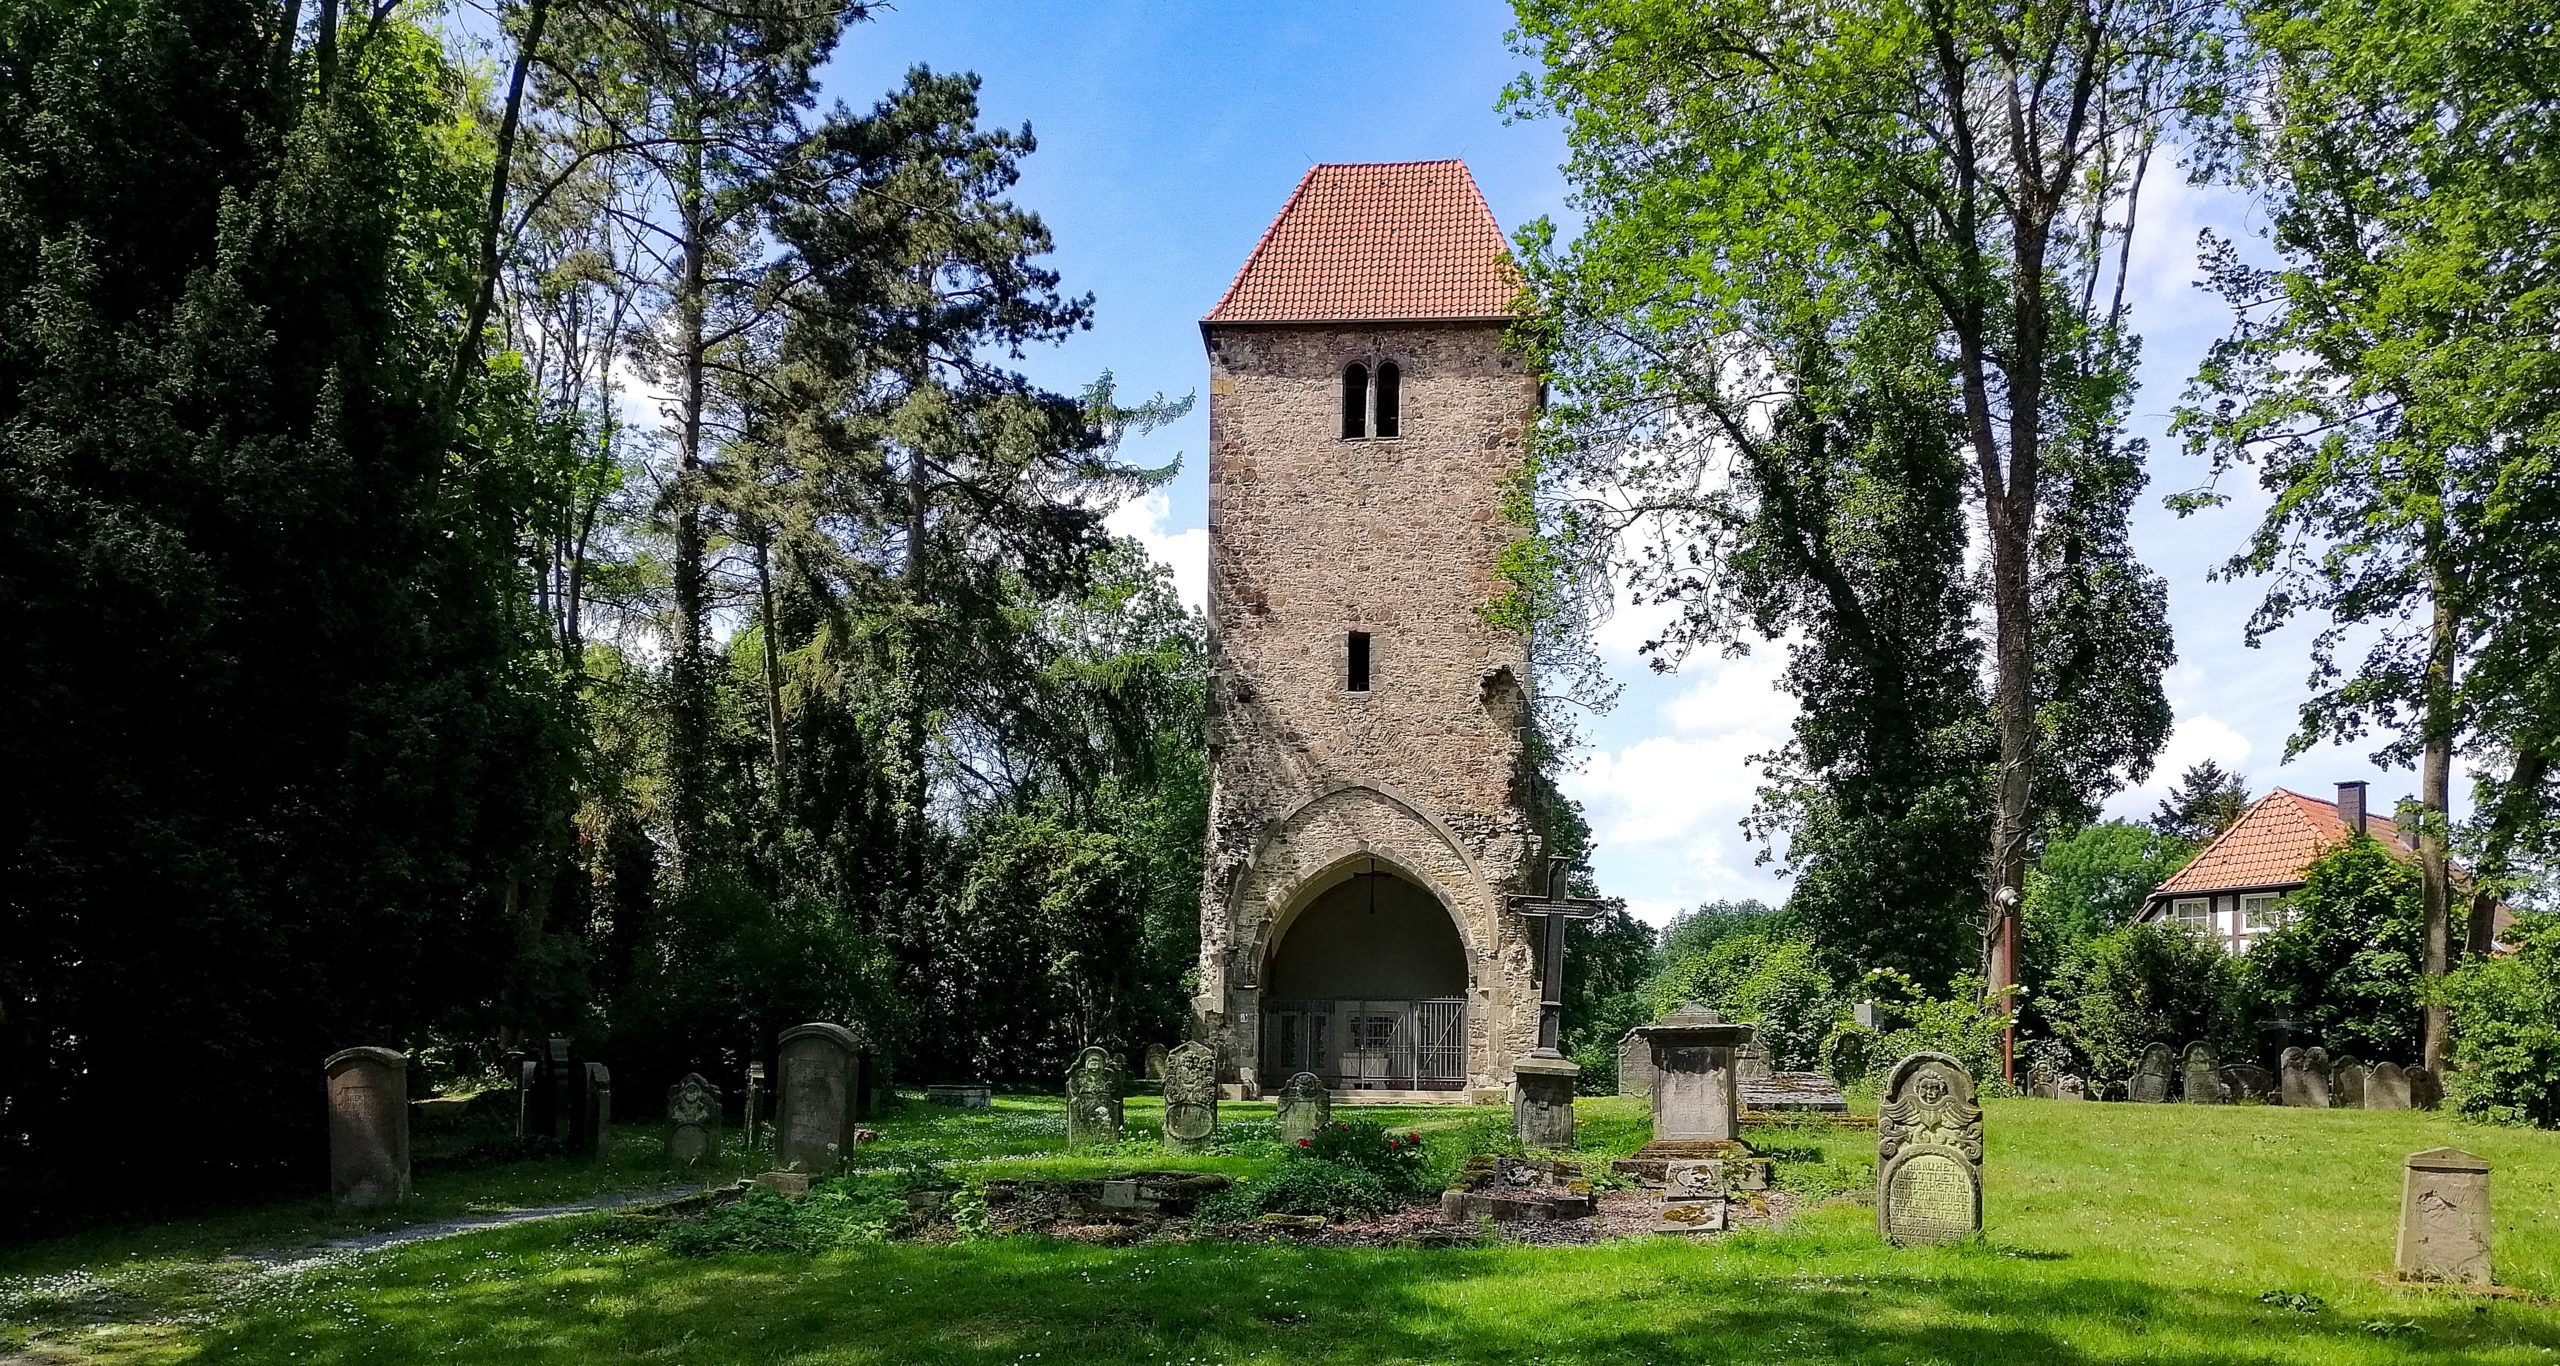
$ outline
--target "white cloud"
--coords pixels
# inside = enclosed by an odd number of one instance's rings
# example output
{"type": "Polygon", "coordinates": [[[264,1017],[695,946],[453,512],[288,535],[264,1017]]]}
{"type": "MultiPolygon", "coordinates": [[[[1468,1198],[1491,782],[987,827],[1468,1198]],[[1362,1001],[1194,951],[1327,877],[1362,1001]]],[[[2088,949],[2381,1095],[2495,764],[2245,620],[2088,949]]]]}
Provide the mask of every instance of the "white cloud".
{"type": "Polygon", "coordinates": [[[1165,525],[1171,516],[1170,499],[1161,492],[1142,495],[1116,508],[1105,520],[1105,528],[1112,534],[1140,541],[1151,557],[1170,567],[1181,602],[1195,610],[1204,610],[1208,539],[1205,527],[1171,531],[1165,525]]]}

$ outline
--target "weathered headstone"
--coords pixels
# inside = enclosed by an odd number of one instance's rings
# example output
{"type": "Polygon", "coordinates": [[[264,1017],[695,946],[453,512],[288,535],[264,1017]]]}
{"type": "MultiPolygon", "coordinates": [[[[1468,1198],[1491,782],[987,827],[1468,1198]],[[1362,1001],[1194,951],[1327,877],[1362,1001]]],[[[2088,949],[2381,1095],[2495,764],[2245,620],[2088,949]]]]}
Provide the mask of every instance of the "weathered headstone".
{"type": "Polygon", "coordinates": [[[330,1183],[333,1202],[343,1208],[368,1208],[394,1203],[410,1191],[409,1107],[406,1080],[406,1056],[381,1047],[355,1047],[333,1054],[324,1061],[329,1122],[330,1183]]]}
{"type": "Polygon", "coordinates": [[[1151,1081],[1161,1081],[1165,1074],[1167,1064],[1168,1050],[1162,1044],[1150,1044],[1145,1052],[1144,1063],[1144,1078],[1151,1081]]]}
{"type": "Polygon", "coordinates": [[[2315,1045],[2306,1049],[2303,1055],[2302,1064],[2308,1096],[2305,1103],[2311,1108],[2327,1108],[2331,1105],[2330,1086],[2331,1060],[2324,1048],[2315,1045]]]}
{"type": "Polygon", "coordinates": [[[2065,1074],[2056,1081],[2056,1099],[2064,1101],[2081,1102],[2088,1100],[2086,1083],[2075,1075],[2065,1074]]]}
{"type": "Polygon", "coordinates": [[[1653,1091],[1654,1077],[1650,1046],[1639,1030],[1629,1030],[1621,1039],[1617,1047],[1617,1095],[1650,1097],[1653,1091]]]}
{"type": "Polygon", "coordinates": [[[1655,1074],[1654,1141],[1660,1142],[1733,1141],[1737,1135],[1739,1115],[1735,1050],[1756,1035],[1753,1026],[1725,1022],[1717,1012],[1691,1001],[1662,1020],[1638,1030],[1650,1043],[1655,1074]]]}
{"type": "Polygon", "coordinates": [[[1756,1032],[1737,1046],[1734,1054],[1735,1076],[1738,1083],[1764,1082],[1770,1079],[1774,1070],[1771,1052],[1766,1042],[1759,1037],[1756,1032]]]}
{"type": "Polygon", "coordinates": [[[2030,1097],[2049,1100],[2058,1098],[2058,1080],[2056,1070],[2048,1064],[2038,1063],[2029,1072],[2027,1091],[2030,1097]]]}
{"type": "Polygon", "coordinates": [[[2363,1095],[2363,1108],[2375,1110],[2404,1110],[2410,1108],[2411,1091],[2406,1073],[2397,1063],[2386,1061],[2377,1065],[2366,1079],[2363,1095]]]}
{"type": "Polygon", "coordinates": [[[1982,1112],[1975,1102],[1971,1079],[1959,1063],[1943,1054],[1919,1053],[1903,1059],[1889,1075],[1879,1124],[1878,1225],[1881,1235],[1894,1245],[1959,1241],[1979,1233],[1982,1223],[1982,1112]]]}
{"type": "Polygon", "coordinates": [[[2477,1156],[2448,1147],[2411,1154],[2404,1163],[2404,1187],[2395,1261],[2400,1276],[2473,1285],[2491,1284],[2490,1164],[2477,1156]]]}
{"type": "Polygon", "coordinates": [[[2155,1042],[2144,1049],[2134,1074],[2128,1084],[2130,1100],[2137,1103],[2163,1103],[2169,1100],[2175,1067],[2175,1058],[2167,1045],[2155,1042]]]}
{"type": "Polygon", "coordinates": [[[776,1162],[780,1170],[809,1174],[828,1174],[838,1167],[847,1141],[857,1040],[841,1026],[820,1022],[797,1026],[780,1035],[776,1119],[776,1162]]]}
{"type": "Polygon", "coordinates": [[[2413,1066],[2406,1071],[2411,1108],[2428,1111],[2438,1110],[2444,1095],[2441,1080],[2435,1072],[2422,1066],[2413,1066]]]}
{"type": "Polygon", "coordinates": [[[688,1168],[716,1155],[719,1151],[722,1114],[720,1091],[698,1073],[689,1073],[668,1090],[666,1153],[670,1161],[688,1168]]]}
{"type": "Polygon", "coordinates": [[[518,1087],[518,1108],[516,1128],[516,1139],[523,1141],[546,1133],[543,1112],[544,1083],[540,1059],[531,1055],[518,1057],[515,1064],[518,1087]]]}
{"type": "Polygon", "coordinates": [[[577,1065],[579,1084],[571,1132],[571,1149],[577,1156],[599,1158],[606,1156],[610,1146],[611,1085],[609,1069],[603,1064],[590,1061],[577,1065]]]}
{"type": "Polygon", "coordinates": [[[2280,1104],[2289,1107],[2326,1106],[2326,1097],[2324,1093],[2315,1101],[2306,1049],[2295,1046],[2284,1049],[2279,1058],[2279,1088],[2280,1104]]]}
{"type": "Polygon", "coordinates": [[[2181,1064],[2182,1099],[2187,1103],[2200,1104],[2221,1103],[2226,1099],[2217,1061],[2209,1044],[2199,1041],[2189,1043],[2184,1051],[2181,1064]]]}
{"type": "Polygon", "coordinates": [[[1289,1077],[1279,1092],[1276,1101],[1276,1116],[1279,1141],[1286,1146],[1295,1146],[1302,1140],[1311,1140],[1330,1120],[1330,1093],[1323,1080],[1312,1072],[1298,1072],[1289,1077]]]}
{"type": "Polygon", "coordinates": [[[1674,1160],[1665,1165],[1666,1188],[1657,1205],[1655,1220],[1648,1231],[1666,1233],[1722,1232],[1727,1226],[1728,1202],[1725,1164],[1719,1160],[1674,1160]]]}
{"type": "Polygon", "coordinates": [[[573,1144],[576,1127],[578,1076],[571,1060],[571,1040],[565,1036],[552,1036],[547,1040],[544,1070],[548,1107],[546,1112],[547,1136],[563,1144],[573,1144]]]}
{"type": "Polygon", "coordinates": [[[1168,1053],[1163,1087],[1164,1107],[1163,1146],[1170,1152],[1195,1152],[1203,1150],[1216,1133],[1219,1095],[1215,1052],[1197,1041],[1184,1044],[1168,1053]]]}
{"type": "Polygon", "coordinates": [[[1568,1060],[1523,1055],[1515,1060],[1512,1090],[1514,1136],[1529,1148],[1564,1149],[1574,1146],[1574,1098],[1579,1068],[1568,1060]]]}
{"type": "Polygon", "coordinates": [[[2265,1101],[2277,1094],[2277,1078],[2265,1069],[2251,1064],[2237,1064],[2223,1067],[2220,1074],[2232,1101],[2265,1101]]]}
{"type": "Polygon", "coordinates": [[[877,1117],[881,1108],[884,1089],[883,1072],[877,1054],[860,1031],[853,1031],[857,1039],[854,1091],[851,1107],[854,1116],[865,1119],[877,1117]]]}
{"type": "Polygon", "coordinates": [[[747,1063],[743,1115],[743,1134],[746,1150],[751,1153],[765,1150],[762,1122],[767,1079],[765,1065],[760,1060],[747,1063]]]}
{"type": "Polygon", "coordinates": [[[1122,1091],[1126,1080],[1117,1058],[1101,1047],[1087,1047],[1080,1053],[1066,1076],[1067,1144],[1070,1151],[1093,1145],[1117,1143],[1124,1137],[1122,1091]]]}
{"type": "Polygon", "coordinates": [[[2367,1106],[2369,1076],[2366,1068],[2351,1057],[2334,1067],[2331,1080],[2331,1098],[2333,1108],[2362,1109],[2367,1106]]]}

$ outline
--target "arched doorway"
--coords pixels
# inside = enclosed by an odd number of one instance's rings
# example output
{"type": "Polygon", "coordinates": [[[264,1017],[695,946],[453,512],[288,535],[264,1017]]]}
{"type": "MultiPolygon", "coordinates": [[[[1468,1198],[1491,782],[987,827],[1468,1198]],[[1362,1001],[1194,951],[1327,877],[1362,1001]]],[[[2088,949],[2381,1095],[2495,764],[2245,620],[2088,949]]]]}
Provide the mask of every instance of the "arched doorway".
{"type": "Polygon", "coordinates": [[[1337,1090],[1457,1090],[1466,1086],[1466,997],[1469,981],[1467,949],[1448,911],[1431,891],[1384,865],[1369,863],[1319,892],[1287,925],[1272,952],[1263,991],[1261,1058],[1263,1075],[1274,1081],[1300,1071],[1314,1072],[1337,1090]]]}

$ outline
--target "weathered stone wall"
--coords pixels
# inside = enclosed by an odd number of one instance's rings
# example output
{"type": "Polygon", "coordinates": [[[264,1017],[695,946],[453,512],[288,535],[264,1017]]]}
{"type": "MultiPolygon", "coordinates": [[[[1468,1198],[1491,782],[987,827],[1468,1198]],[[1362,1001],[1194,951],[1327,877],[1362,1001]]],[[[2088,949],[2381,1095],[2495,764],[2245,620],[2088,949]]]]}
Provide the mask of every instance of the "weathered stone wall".
{"type": "Polygon", "coordinates": [[[1200,1016],[1227,1080],[1256,1072],[1258,993],[1279,934],[1317,891],[1375,860],[1424,886],[1450,911],[1468,951],[1470,1087],[1499,1089],[1536,1038],[1537,997],[1529,939],[1502,899],[1520,885],[1527,831],[1519,794],[1528,666],[1524,642],[1484,624],[1479,610],[1501,592],[1495,559],[1517,531],[1498,516],[1502,482],[1518,468],[1537,384],[1502,348],[1500,326],[1480,324],[1210,326],[1210,521],[1213,788],[1203,898],[1200,1016]],[[1341,373],[1349,364],[1393,360],[1402,372],[1402,432],[1394,439],[1341,439],[1341,373]],[[1346,691],[1346,639],[1353,630],[1372,634],[1371,689],[1346,691]]]}

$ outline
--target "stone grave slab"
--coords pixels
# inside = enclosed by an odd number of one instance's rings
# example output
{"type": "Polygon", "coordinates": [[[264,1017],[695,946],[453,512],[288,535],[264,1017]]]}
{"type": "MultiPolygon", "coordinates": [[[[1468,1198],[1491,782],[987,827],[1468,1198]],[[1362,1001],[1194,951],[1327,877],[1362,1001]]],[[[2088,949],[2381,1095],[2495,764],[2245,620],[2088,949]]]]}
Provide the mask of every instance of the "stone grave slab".
{"type": "Polygon", "coordinates": [[[355,1047],[330,1055],[324,1062],[328,1116],[330,1183],[333,1202],[341,1208],[371,1208],[395,1203],[411,1190],[409,1119],[405,1055],[383,1047],[355,1047]]]}
{"type": "Polygon", "coordinates": [[[2490,1163],[2474,1155],[2452,1148],[2438,1148],[2410,1155],[2404,1162],[2404,1186],[2395,1257],[2396,1270],[2406,1278],[2479,1286],[2491,1284],[2490,1163]]]}
{"type": "Polygon", "coordinates": [[[718,1155],[722,1118],[721,1092],[698,1073],[688,1073],[668,1091],[666,1154],[671,1162],[689,1168],[718,1155]]]}

